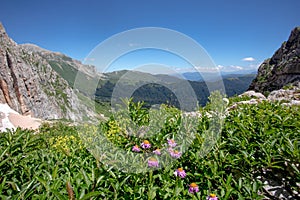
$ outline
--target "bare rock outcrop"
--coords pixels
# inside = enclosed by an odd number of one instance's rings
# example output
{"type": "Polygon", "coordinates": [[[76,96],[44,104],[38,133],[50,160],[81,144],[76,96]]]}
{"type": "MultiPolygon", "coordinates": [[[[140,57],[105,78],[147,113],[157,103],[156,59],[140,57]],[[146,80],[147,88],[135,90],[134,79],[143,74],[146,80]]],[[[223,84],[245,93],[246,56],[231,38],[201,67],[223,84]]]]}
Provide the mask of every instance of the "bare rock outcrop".
{"type": "Polygon", "coordinates": [[[300,84],[297,86],[293,86],[292,88],[286,89],[275,90],[271,92],[268,96],[268,100],[273,101],[300,101],[300,84]]]}
{"type": "Polygon", "coordinates": [[[289,89],[285,89],[275,90],[270,93],[267,98],[262,94],[258,92],[252,91],[247,91],[240,95],[238,96],[241,97],[248,97],[252,99],[248,100],[247,100],[236,102],[228,108],[229,111],[233,109],[236,109],[239,105],[244,104],[249,104],[247,105],[260,103],[263,101],[275,102],[279,102],[282,104],[280,105],[289,106],[300,106],[300,83],[298,83],[298,85],[293,86],[289,89]]]}
{"type": "Polygon", "coordinates": [[[251,91],[247,91],[240,95],[239,96],[241,97],[246,96],[252,98],[254,98],[262,100],[266,100],[266,97],[261,93],[250,90],[251,91]]]}
{"type": "Polygon", "coordinates": [[[58,75],[51,67],[47,60],[43,58],[35,52],[29,51],[16,44],[13,40],[9,38],[0,22],[0,103],[8,104],[12,109],[23,115],[29,115],[33,117],[44,119],[58,119],[63,118],[73,120],[81,120],[84,116],[93,118],[97,116],[95,113],[84,106],[80,101],[75,93],[65,80],[58,75]]]}
{"type": "Polygon", "coordinates": [[[282,103],[282,105],[291,106],[300,106],[300,82],[298,85],[291,87],[293,88],[285,89],[275,90],[271,92],[268,96],[268,100],[271,101],[281,101],[282,103]]]}
{"type": "Polygon", "coordinates": [[[261,92],[271,91],[280,89],[284,86],[290,84],[297,84],[300,80],[300,27],[296,27],[291,33],[287,42],[284,42],[281,46],[270,59],[266,59],[259,67],[257,76],[250,85],[249,90],[253,90],[261,92]]]}

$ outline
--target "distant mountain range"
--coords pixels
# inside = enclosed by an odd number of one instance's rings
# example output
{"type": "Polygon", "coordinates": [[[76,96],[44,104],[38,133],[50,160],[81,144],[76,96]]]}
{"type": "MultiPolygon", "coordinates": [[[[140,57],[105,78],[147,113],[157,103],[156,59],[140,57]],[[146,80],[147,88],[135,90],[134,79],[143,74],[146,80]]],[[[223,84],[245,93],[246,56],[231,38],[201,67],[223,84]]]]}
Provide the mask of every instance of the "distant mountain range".
{"type": "Polygon", "coordinates": [[[202,72],[186,72],[179,74],[171,74],[169,75],[174,76],[180,78],[181,78],[192,81],[204,81],[204,75],[206,80],[215,81],[219,80],[221,78],[228,78],[241,77],[248,74],[252,74],[256,75],[257,74],[257,70],[240,70],[238,71],[223,72],[221,71],[220,73],[221,77],[216,77],[214,73],[202,72]]]}
{"type": "MultiPolygon", "coordinates": [[[[124,70],[101,74],[96,72],[95,66],[84,65],[79,61],[77,61],[63,54],[47,51],[27,44],[22,47],[28,49],[30,49],[41,56],[48,61],[52,68],[73,87],[76,84],[75,88],[83,95],[95,100],[102,105],[109,105],[111,102],[112,94],[117,84],[121,79],[124,93],[118,95],[124,97],[126,96],[125,91],[131,90],[135,87],[136,91],[132,94],[134,101],[145,101],[148,106],[155,104],[159,104],[164,103],[179,107],[179,103],[175,94],[170,91],[175,91],[176,93],[185,92],[182,87],[183,83],[188,82],[194,90],[200,105],[205,105],[208,99],[209,93],[206,84],[202,81],[196,81],[175,77],[171,75],[161,74],[153,75],[153,74],[136,71],[132,71],[124,70]],[[157,81],[157,84],[146,84],[146,79],[149,82],[157,81]],[[96,80],[98,85],[96,89],[93,85],[96,80]],[[140,85],[142,86],[136,89],[136,85],[140,85]],[[74,82],[77,77],[77,83],[74,82]],[[163,83],[165,86],[159,83],[163,83]]],[[[207,74],[210,78],[211,82],[223,81],[226,89],[226,94],[229,96],[240,94],[246,90],[251,82],[255,78],[255,74],[251,74],[247,75],[243,74],[227,74],[223,76],[223,80],[218,80],[211,74],[207,74]]],[[[186,99],[190,98],[187,93],[182,95],[186,95],[186,99]]]]}
{"type": "MultiPolygon", "coordinates": [[[[176,77],[173,75],[160,74],[154,75],[153,74],[136,71],[123,70],[100,74],[96,72],[96,68],[93,66],[86,65],[63,54],[52,52],[31,44],[25,44],[21,46],[31,52],[34,52],[44,58],[57,73],[68,82],[70,86],[76,88],[82,95],[94,100],[102,105],[109,106],[116,84],[122,81],[122,92],[118,95],[121,97],[126,97],[129,90],[135,90],[132,94],[134,101],[144,101],[147,106],[164,103],[169,104],[173,106],[180,107],[178,100],[174,92],[185,97],[186,102],[190,97],[183,87],[185,83],[189,83],[196,94],[199,105],[204,106],[208,100],[209,92],[207,86],[201,79],[196,81],[192,78],[201,76],[196,73],[184,73],[182,77],[176,77]],[[95,82],[97,82],[97,87],[94,86],[95,82]],[[137,85],[142,86],[137,88],[136,89],[137,85]],[[150,85],[146,83],[150,81],[150,85]]],[[[223,81],[228,96],[238,95],[244,92],[249,86],[251,82],[255,77],[255,73],[249,74],[225,74],[221,77],[215,79],[215,74],[209,73],[204,74],[209,81],[213,82],[217,85],[221,81],[223,81]]]]}
{"type": "MultiPolygon", "coordinates": [[[[126,96],[126,92],[134,90],[132,96],[135,101],[145,101],[148,106],[164,103],[179,107],[180,107],[179,102],[175,94],[183,96],[187,102],[191,98],[190,94],[186,91],[185,86],[188,82],[192,88],[196,95],[199,105],[204,106],[207,102],[209,94],[206,82],[200,81],[191,81],[167,75],[155,75],[139,72],[123,70],[104,74],[104,79],[97,89],[95,94],[96,96],[96,100],[100,102],[110,102],[114,89],[120,80],[122,81],[122,92],[118,96],[126,96]],[[147,80],[156,80],[152,83],[147,83],[147,80]],[[126,78],[126,74],[129,74],[130,78],[126,78]],[[135,88],[138,84],[142,87],[135,88]],[[137,80],[133,80],[135,76],[137,80]],[[158,84],[163,83],[165,84],[158,84]]],[[[211,80],[211,84],[219,85],[219,82],[223,81],[227,96],[234,96],[243,93],[249,86],[251,82],[255,77],[255,74],[250,74],[246,75],[227,75],[222,78],[222,80],[211,80]]]]}
{"type": "MultiPolygon", "coordinates": [[[[180,78],[169,75],[155,75],[147,73],[125,70],[102,74],[97,72],[94,66],[86,65],[63,54],[49,51],[32,44],[25,44],[19,45],[9,38],[1,24],[0,26],[0,103],[6,103],[12,108],[22,114],[27,114],[44,119],[55,119],[59,118],[74,119],[93,118],[97,116],[91,108],[95,106],[93,100],[97,102],[96,107],[98,112],[102,113],[107,111],[114,91],[116,86],[121,87],[120,93],[120,97],[126,96],[127,90],[132,90],[132,96],[135,101],[145,101],[147,106],[164,103],[180,107],[177,97],[180,94],[188,104],[192,94],[183,87],[188,83],[193,90],[200,105],[206,104],[209,93],[206,83],[197,78],[197,74],[192,74],[186,73],[180,78]],[[121,81],[122,85],[118,85],[121,81]]],[[[225,86],[227,95],[232,96],[244,92],[255,77],[255,74],[243,75],[224,75],[222,80],[210,79],[212,84],[217,84],[223,80],[225,86]]]]}
{"type": "Polygon", "coordinates": [[[112,97],[128,97],[127,93],[137,101],[145,101],[147,106],[164,103],[180,107],[179,95],[188,103],[194,93],[199,105],[206,105],[209,94],[207,84],[216,85],[223,82],[228,97],[240,94],[248,89],[263,92],[269,92],[287,85],[300,82],[300,27],[295,28],[288,39],[275,53],[270,59],[266,59],[260,67],[256,77],[256,72],[252,70],[246,71],[223,73],[217,78],[209,73],[186,72],[179,75],[172,74],[168,75],[162,74],[155,75],[141,72],[124,70],[107,73],[99,73],[94,66],[86,65],[63,54],[49,51],[32,44],[17,45],[8,35],[0,22],[0,103],[6,103],[13,109],[22,114],[45,119],[55,119],[62,118],[80,120],[87,118],[98,118],[100,113],[108,112],[112,97]],[[186,89],[186,84],[192,89],[192,93],[186,89]],[[98,108],[96,114],[93,107],[98,108]],[[205,76],[205,82],[201,75],[205,76]]]}

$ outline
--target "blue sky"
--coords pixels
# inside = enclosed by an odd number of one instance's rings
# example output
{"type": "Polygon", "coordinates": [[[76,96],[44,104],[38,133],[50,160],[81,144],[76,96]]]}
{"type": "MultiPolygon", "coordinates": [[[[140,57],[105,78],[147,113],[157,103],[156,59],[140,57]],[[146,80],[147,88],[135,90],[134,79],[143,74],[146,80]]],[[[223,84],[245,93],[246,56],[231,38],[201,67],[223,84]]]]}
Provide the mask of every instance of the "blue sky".
{"type": "MultiPolygon", "coordinates": [[[[134,28],[145,27],[162,27],[178,31],[192,38],[205,48],[216,64],[222,66],[227,69],[250,68],[257,65],[270,56],[278,49],[283,41],[287,40],[291,30],[296,26],[300,26],[300,0],[294,0],[223,0],[213,0],[209,1],[195,0],[184,1],[180,0],[106,0],[79,0],[75,1],[59,0],[46,1],[28,0],[1,0],[1,6],[0,19],[9,35],[18,43],[33,43],[50,50],[61,52],[76,59],[83,61],[86,56],[101,42],[115,34],[134,28]]],[[[147,51],[145,55],[149,58],[160,58],[166,61],[170,60],[170,65],[183,65],[184,61],[178,61],[163,53],[147,51]]],[[[136,56],[131,55],[126,58],[120,58],[115,67],[123,65],[130,66],[131,61],[136,65],[136,58],[143,59],[140,52],[136,56]]]]}

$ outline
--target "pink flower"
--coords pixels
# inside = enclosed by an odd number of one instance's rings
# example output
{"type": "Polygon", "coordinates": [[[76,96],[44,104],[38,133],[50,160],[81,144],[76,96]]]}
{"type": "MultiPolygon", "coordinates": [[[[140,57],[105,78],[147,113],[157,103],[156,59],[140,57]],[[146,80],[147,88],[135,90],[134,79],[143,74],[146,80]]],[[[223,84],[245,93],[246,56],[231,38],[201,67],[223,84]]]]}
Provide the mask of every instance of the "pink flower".
{"type": "Polygon", "coordinates": [[[150,157],[152,158],[149,158],[148,162],[148,166],[151,167],[158,167],[159,165],[158,160],[156,158],[150,157]]]}
{"type": "Polygon", "coordinates": [[[160,149],[156,149],[156,150],[152,152],[157,155],[161,155],[161,153],[160,149]]]}
{"type": "Polygon", "coordinates": [[[186,174],[184,170],[181,168],[177,168],[179,169],[175,170],[174,175],[177,176],[182,177],[180,178],[185,178],[186,174]]]}
{"type": "Polygon", "coordinates": [[[171,156],[172,157],[177,159],[181,156],[181,152],[180,152],[176,150],[171,150],[169,151],[171,156]]]}
{"type": "Polygon", "coordinates": [[[171,147],[175,147],[177,145],[175,141],[172,139],[168,139],[168,145],[171,147]]]}
{"type": "Polygon", "coordinates": [[[192,193],[192,194],[196,192],[199,192],[199,188],[197,184],[196,183],[192,183],[188,186],[190,186],[188,191],[190,192],[188,193],[192,193]]]}
{"type": "Polygon", "coordinates": [[[132,151],[135,152],[140,152],[140,147],[139,149],[138,145],[136,145],[132,147],[132,151]]]}
{"type": "Polygon", "coordinates": [[[207,200],[218,200],[218,197],[214,194],[210,194],[207,198],[207,200]]]}
{"type": "Polygon", "coordinates": [[[141,147],[145,149],[149,149],[151,146],[150,142],[148,140],[144,140],[142,144],[141,143],[141,147]]]}

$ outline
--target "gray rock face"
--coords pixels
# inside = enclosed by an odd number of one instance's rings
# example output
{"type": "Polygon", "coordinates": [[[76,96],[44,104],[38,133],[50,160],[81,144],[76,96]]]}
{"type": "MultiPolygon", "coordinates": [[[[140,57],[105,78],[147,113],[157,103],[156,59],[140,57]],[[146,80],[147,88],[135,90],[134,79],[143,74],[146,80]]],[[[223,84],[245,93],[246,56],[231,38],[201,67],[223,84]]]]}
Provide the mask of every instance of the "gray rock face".
{"type": "Polygon", "coordinates": [[[264,61],[259,68],[257,76],[250,85],[249,90],[253,90],[261,92],[277,90],[288,84],[292,84],[300,82],[300,27],[296,27],[291,33],[288,41],[283,43],[282,45],[275,53],[271,58],[264,61]]]}
{"type": "Polygon", "coordinates": [[[257,104],[264,101],[275,102],[281,102],[281,105],[288,106],[300,106],[300,82],[297,84],[288,89],[285,89],[275,90],[270,93],[267,98],[262,94],[251,90],[239,95],[239,97],[244,97],[246,96],[251,98],[250,100],[244,101],[240,101],[235,103],[231,106],[226,109],[229,111],[235,109],[240,105],[243,104],[257,104]]]}
{"type": "Polygon", "coordinates": [[[82,64],[81,62],[58,52],[53,52],[42,48],[32,44],[22,44],[18,46],[20,46],[23,50],[28,52],[32,54],[38,55],[42,58],[47,61],[53,70],[58,73],[60,77],[67,81],[69,86],[76,89],[76,91],[93,100],[95,93],[99,80],[105,78],[104,74],[97,72],[96,67],[94,66],[82,64]]]}
{"type": "Polygon", "coordinates": [[[31,51],[27,50],[21,46],[16,44],[13,40],[8,37],[3,27],[0,22],[0,103],[7,103],[11,108],[24,115],[30,115],[37,118],[48,119],[55,119],[64,118],[74,120],[81,120],[84,115],[88,117],[95,117],[96,115],[81,104],[77,96],[65,80],[60,77],[51,67],[47,61],[39,55],[31,51]]]}
{"type": "Polygon", "coordinates": [[[273,91],[269,94],[268,99],[268,100],[273,101],[293,101],[295,102],[300,101],[300,82],[299,85],[292,88],[286,90],[282,89],[273,91]]]}
{"type": "Polygon", "coordinates": [[[71,58],[61,53],[57,52],[53,52],[42,48],[36,45],[32,44],[20,44],[19,46],[23,48],[24,50],[38,54],[49,62],[50,60],[50,65],[52,64],[51,62],[58,63],[62,65],[67,65],[72,68],[76,70],[78,70],[86,75],[91,77],[95,77],[99,78],[105,76],[102,74],[97,72],[96,67],[91,65],[85,65],[83,64],[79,61],[71,58]]]}

